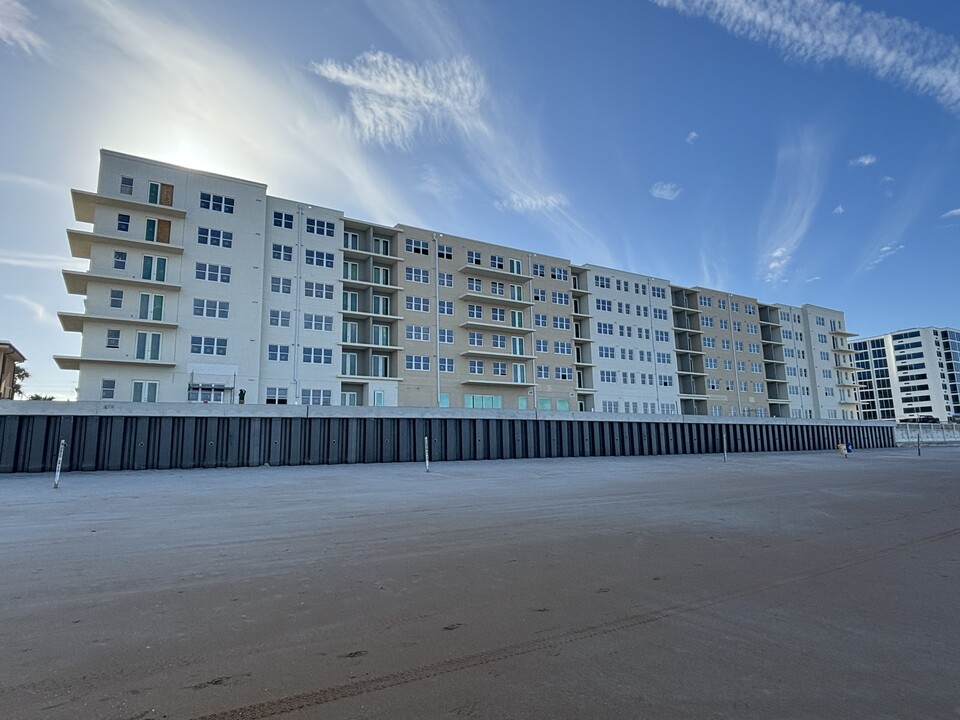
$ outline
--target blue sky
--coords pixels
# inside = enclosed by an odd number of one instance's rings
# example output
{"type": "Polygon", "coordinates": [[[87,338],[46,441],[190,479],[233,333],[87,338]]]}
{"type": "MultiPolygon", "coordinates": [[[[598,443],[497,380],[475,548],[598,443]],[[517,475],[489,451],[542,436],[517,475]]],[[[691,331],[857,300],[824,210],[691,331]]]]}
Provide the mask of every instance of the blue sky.
{"type": "Polygon", "coordinates": [[[66,295],[59,270],[85,266],[69,256],[65,228],[75,226],[68,189],[95,190],[100,147],[268,183],[270,194],[324,205],[385,224],[401,222],[669,278],[680,284],[721,287],[772,302],[815,303],[845,310],[849,329],[867,336],[914,325],[956,325],[960,226],[960,3],[865,0],[859,4],[816,0],[657,0],[626,2],[348,0],[284,1],[0,0],[0,133],[0,338],[11,340],[28,358],[28,391],[72,398],[76,374],[56,370],[51,355],[79,353],[79,335],[60,330],[57,311],[82,311],[82,298],[66,295]]]}

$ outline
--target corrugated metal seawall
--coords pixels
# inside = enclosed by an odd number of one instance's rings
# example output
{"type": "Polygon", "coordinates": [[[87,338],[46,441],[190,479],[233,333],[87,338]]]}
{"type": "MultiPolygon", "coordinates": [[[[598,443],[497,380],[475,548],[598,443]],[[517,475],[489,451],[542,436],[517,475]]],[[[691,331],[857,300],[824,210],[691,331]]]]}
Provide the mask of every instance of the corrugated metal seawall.
{"type": "Polygon", "coordinates": [[[894,427],[886,425],[775,421],[747,423],[714,419],[700,421],[686,417],[673,420],[591,419],[555,419],[488,416],[454,417],[419,416],[409,411],[403,416],[314,416],[310,413],[294,416],[207,414],[192,415],[102,414],[0,414],[0,473],[54,471],[61,439],[66,441],[62,471],[167,469],[424,461],[424,437],[429,439],[431,461],[723,453],[724,433],[729,453],[830,450],[843,440],[858,449],[895,447],[894,427]]]}

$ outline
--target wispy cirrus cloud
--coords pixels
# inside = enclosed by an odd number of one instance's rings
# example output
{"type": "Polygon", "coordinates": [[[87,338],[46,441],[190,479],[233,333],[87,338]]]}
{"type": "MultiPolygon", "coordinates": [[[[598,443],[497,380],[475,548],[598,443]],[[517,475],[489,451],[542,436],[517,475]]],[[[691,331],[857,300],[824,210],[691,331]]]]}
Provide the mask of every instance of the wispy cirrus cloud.
{"type": "Polygon", "coordinates": [[[675,183],[662,181],[658,181],[652,185],[649,191],[650,195],[655,198],[670,201],[676,200],[682,192],[682,188],[675,183]]]}
{"type": "Polygon", "coordinates": [[[821,276],[814,276],[809,278],[804,281],[805,283],[809,283],[819,281],[822,279],[821,276]]]}
{"type": "Polygon", "coordinates": [[[686,142],[692,146],[699,137],[699,134],[695,131],[691,131],[686,138],[686,142]]]}
{"type": "Polygon", "coordinates": [[[60,271],[66,269],[85,270],[89,266],[86,260],[64,256],[48,254],[42,254],[0,249],[0,264],[14,267],[29,268],[60,271]]]}
{"type": "Polygon", "coordinates": [[[882,184],[891,183],[892,183],[896,180],[891,176],[885,176],[881,178],[880,183],[882,184]]]}
{"type": "Polygon", "coordinates": [[[849,165],[852,167],[867,167],[875,164],[877,160],[876,156],[869,154],[865,154],[849,160],[849,165]]]}
{"type": "Polygon", "coordinates": [[[806,236],[822,194],[824,180],[825,150],[823,144],[810,128],[799,130],[796,136],[782,143],[778,149],[776,173],[771,189],[763,208],[758,226],[758,244],[760,251],[756,274],[769,284],[783,282],[791,262],[806,236]]]}
{"type": "Polygon", "coordinates": [[[567,206],[567,200],[563,195],[557,194],[535,195],[527,195],[515,192],[505,199],[497,201],[494,205],[500,210],[509,210],[520,213],[533,212],[548,212],[567,206]]]}
{"type": "Polygon", "coordinates": [[[820,63],[839,60],[854,68],[861,68],[881,79],[903,87],[916,94],[931,97],[953,114],[960,115],[960,47],[953,38],[926,28],[915,22],[864,9],[855,4],[825,0],[651,0],[661,7],[675,9],[688,16],[705,17],[735,35],[776,48],[786,58],[793,61],[820,63]]]}
{"type": "Polygon", "coordinates": [[[311,70],[321,77],[348,89],[357,133],[362,141],[409,149],[413,138],[427,126],[440,131],[449,126],[463,127],[477,122],[482,101],[486,93],[485,76],[470,58],[464,56],[418,64],[377,51],[364,53],[349,64],[341,64],[329,59],[309,64],[311,70]]]}
{"type": "Polygon", "coordinates": [[[32,15],[18,0],[0,0],[0,41],[12,47],[18,47],[23,51],[29,54],[42,51],[47,44],[35,33],[28,28],[32,15]]]}
{"type": "Polygon", "coordinates": [[[960,207],[949,211],[943,214],[940,218],[948,218],[960,216],[960,207]]]}
{"type": "Polygon", "coordinates": [[[845,213],[845,209],[841,203],[840,205],[836,206],[832,212],[833,215],[841,215],[845,213]]]}
{"type": "Polygon", "coordinates": [[[18,303],[26,307],[30,312],[33,321],[47,325],[51,325],[60,328],[60,324],[56,316],[48,312],[42,304],[23,295],[14,295],[8,294],[3,296],[4,299],[18,303]]]}

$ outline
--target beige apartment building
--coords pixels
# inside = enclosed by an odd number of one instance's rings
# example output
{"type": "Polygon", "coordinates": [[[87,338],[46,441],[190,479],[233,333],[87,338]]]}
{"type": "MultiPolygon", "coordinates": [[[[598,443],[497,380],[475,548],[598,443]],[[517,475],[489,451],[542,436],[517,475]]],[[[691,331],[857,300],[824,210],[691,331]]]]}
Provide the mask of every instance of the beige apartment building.
{"type": "Polygon", "coordinates": [[[59,313],[64,330],[82,333],[80,356],[57,356],[60,368],[79,371],[78,399],[144,402],[196,402],[443,407],[769,417],[856,417],[856,387],[837,371],[848,358],[845,330],[825,331],[833,344],[829,368],[810,340],[818,323],[843,328],[843,312],[813,306],[791,309],[718,290],[680,287],[664,279],[591,265],[407,225],[381,226],[314,204],[268,196],[264,185],[103,150],[97,192],[72,191],[76,217],[93,229],[67,231],[72,255],[90,260],[88,271],[63,271],[68,291],[85,297],[84,313],[59,313]]]}

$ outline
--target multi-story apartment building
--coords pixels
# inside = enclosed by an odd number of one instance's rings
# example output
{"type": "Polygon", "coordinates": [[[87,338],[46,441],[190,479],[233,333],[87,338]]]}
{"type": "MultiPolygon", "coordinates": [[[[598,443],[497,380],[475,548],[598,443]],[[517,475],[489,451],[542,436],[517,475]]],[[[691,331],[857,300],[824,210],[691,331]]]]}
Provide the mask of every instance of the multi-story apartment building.
{"type": "Polygon", "coordinates": [[[906,329],[882,335],[860,339],[851,344],[855,353],[854,360],[861,389],[863,419],[886,419],[909,420],[921,417],[935,417],[942,421],[960,416],[960,331],[952,328],[923,327],[906,329]]]}
{"type": "Polygon", "coordinates": [[[24,362],[25,358],[15,346],[10,341],[0,340],[0,400],[9,400],[14,398],[16,381],[16,368],[18,364],[24,362]]]}
{"type": "Polygon", "coordinates": [[[77,220],[94,225],[91,231],[68,230],[72,255],[90,260],[87,272],[63,271],[68,291],[85,296],[84,313],[59,313],[63,328],[83,333],[80,356],[56,358],[61,368],[79,370],[78,398],[146,402],[169,401],[378,405],[804,417],[856,417],[856,392],[838,372],[847,340],[841,312],[812,306],[786,308],[717,290],[678,287],[663,279],[594,266],[405,225],[385,226],[347,217],[340,211],[266,195],[267,186],[102,150],[97,193],[72,191],[77,220]],[[832,342],[831,359],[823,358],[816,326],[822,321],[832,342]]]}

